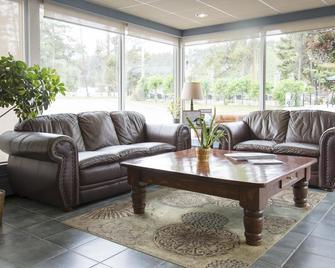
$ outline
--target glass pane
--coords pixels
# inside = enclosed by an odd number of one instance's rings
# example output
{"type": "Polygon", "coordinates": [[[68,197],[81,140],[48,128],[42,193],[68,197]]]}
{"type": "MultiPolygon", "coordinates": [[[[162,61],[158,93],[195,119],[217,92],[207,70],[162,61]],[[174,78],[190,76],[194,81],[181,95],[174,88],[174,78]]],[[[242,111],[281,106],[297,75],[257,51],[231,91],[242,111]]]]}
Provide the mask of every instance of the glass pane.
{"type": "Polygon", "coordinates": [[[75,113],[84,111],[101,110],[111,111],[118,110],[119,66],[119,35],[114,33],[50,19],[43,18],[41,25],[41,65],[48,67],[55,68],[58,72],[66,86],[67,90],[66,96],[59,96],[46,113],[50,113],[71,112],[75,113]]]}
{"type": "MultiPolygon", "coordinates": [[[[23,26],[22,5],[22,1],[16,1],[0,0],[0,56],[8,56],[8,53],[10,53],[17,59],[22,60],[24,52],[23,47],[23,36],[22,32],[23,26]]],[[[6,115],[0,119],[0,134],[8,130],[12,130],[17,122],[17,119],[13,111],[6,115]]],[[[8,156],[1,151],[0,152],[0,162],[7,160],[8,156]]],[[[7,108],[0,108],[0,114],[2,114],[8,110],[7,108]]]]}
{"type": "Polygon", "coordinates": [[[311,109],[334,110],[335,98],[335,33],[334,29],[326,29],[322,30],[279,35],[267,37],[267,61],[266,70],[267,86],[266,109],[311,109]]]}
{"type": "Polygon", "coordinates": [[[23,22],[22,24],[23,17],[21,11],[21,1],[16,1],[0,0],[0,44],[0,55],[8,55],[9,52],[17,59],[23,59],[23,41],[22,34],[23,22]]]}
{"type": "MultiPolygon", "coordinates": [[[[211,108],[216,106],[217,114],[225,114],[242,115],[255,110],[259,110],[259,68],[260,42],[258,38],[250,39],[222,42],[218,43],[189,46],[186,47],[185,51],[186,63],[185,61],[186,81],[201,81],[204,100],[198,101],[194,101],[194,109],[211,108]]],[[[184,109],[189,110],[189,101],[184,109]]]]}
{"type": "Polygon", "coordinates": [[[174,47],[170,45],[160,43],[132,37],[126,37],[126,99],[125,106],[126,110],[138,111],[145,116],[148,122],[172,122],[172,117],[168,111],[168,104],[174,99],[174,80],[173,76],[174,58],[174,47]]]}

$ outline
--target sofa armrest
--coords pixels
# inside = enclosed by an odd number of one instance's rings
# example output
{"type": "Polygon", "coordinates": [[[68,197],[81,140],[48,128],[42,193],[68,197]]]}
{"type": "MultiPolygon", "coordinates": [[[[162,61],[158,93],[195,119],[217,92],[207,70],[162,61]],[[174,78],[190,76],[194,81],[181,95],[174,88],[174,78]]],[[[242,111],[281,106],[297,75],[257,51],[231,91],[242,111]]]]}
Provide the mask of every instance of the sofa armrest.
{"type": "Polygon", "coordinates": [[[8,131],[0,135],[0,149],[6,153],[10,155],[14,155],[19,156],[41,160],[52,161],[57,161],[65,151],[59,152],[55,149],[59,147],[59,143],[65,142],[70,143],[74,146],[73,141],[70,137],[63,135],[53,134],[49,133],[33,132],[28,132],[8,131]]]}
{"type": "Polygon", "coordinates": [[[220,124],[220,129],[224,130],[226,133],[226,139],[222,139],[221,142],[221,148],[225,150],[232,150],[234,146],[240,142],[250,139],[250,131],[249,127],[245,122],[241,121],[236,121],[238,122],[235,122],[220,124]]]}
{"type": "Polygon", "coordinates": [[[177,151],[183,150],[191,148],[191,137],[190,130],[188,126],[184,124],[146,124],[146,140],[150,142],[162,142],[170,144],[175,146],[177,151]]]}
{"type": "Polygon", "coordinates": [[[27,187],[28,180],[31,180],[33,184],[39,185],[41,192],[39,198],[48,203],[59,206],[66,210],[68,210],[79,204],[79,175],[78,152],[72,138],[67,136],[47,133],[8,131],[0,135],[0,149],[10,155],[8,162],[8,169],[12,184],[17,190],[18,194],[29,197],[36,194],[27,187]],[[56,169],[47,171],[52,164],[56,169]]]}
{"type": "Polygon", "coordinates": [[[321,187],[330,190],[334,190],[335,186],[335,128],[330,128],[323,133],[320,139],[320,153],[319,174],[319,178],[321,187]]]}

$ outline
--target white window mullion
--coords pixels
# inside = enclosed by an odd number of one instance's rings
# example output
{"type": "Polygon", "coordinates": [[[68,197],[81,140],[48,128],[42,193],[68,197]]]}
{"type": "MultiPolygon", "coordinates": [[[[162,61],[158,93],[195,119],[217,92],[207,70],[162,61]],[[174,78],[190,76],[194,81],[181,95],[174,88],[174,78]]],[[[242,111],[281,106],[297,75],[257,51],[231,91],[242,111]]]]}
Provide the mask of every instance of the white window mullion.
{"type": "Polygon", "coordinates": [[[119,60],[120,64],[119,65],[119,110],[124,110],[125,108],[126,87],[125,85],[126,81],[125,64],[125,41],[126,39],[124,34],[121,34],[120,37],[120,46],[119,53],[120,51],[119,60]]]}
{"type": "Polygon", "coordinates": [[[260,95],[259,93],[260,99],[259,98],[260,103],[260,110],[265,110],[266,108],[266,103],[265,105],[266,99],[266,36],[264,32],[261,32],[260,35],[260,72],[259,85],[260,95]]]}
{"type": "Polygon", "coordinates": [[[40,64],[40,0],[25,0],[24,5],[24,22],[25,28],[24,26],[25,32],[25,59],[28,65],[40,64]]]}

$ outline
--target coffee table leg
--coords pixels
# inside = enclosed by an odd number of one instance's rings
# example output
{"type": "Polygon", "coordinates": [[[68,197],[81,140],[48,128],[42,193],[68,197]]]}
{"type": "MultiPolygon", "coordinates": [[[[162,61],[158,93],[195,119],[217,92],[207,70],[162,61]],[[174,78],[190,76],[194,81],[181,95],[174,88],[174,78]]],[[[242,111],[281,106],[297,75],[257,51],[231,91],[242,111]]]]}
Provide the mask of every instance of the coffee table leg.
{"type": "Polygon", "coordinates": [[[298,182],[294,184],[293,189],[295,206],[298,207],[306,207],[307,205],[308,184],[308,181],[305,179],[303,179],[298,182]]]}
{"type": "Polygon", "coordinates": [[[257,246],[261,244],[262,238],[263,218],[263,210],[251,210],[244,208],[244,224],[245,232],[246,242],[248,245],[257,246]]]}
{"type": "Polygon", "coordinates": [[[131,187],[131,193],[133,208],[135,214],[144,214],[145,210],[145,193],[146,195],[145,183],[141,182],[140,179],[140,174],[141,173],[136,170],[130,169],[128,169],[128,181],[131,187]]]}

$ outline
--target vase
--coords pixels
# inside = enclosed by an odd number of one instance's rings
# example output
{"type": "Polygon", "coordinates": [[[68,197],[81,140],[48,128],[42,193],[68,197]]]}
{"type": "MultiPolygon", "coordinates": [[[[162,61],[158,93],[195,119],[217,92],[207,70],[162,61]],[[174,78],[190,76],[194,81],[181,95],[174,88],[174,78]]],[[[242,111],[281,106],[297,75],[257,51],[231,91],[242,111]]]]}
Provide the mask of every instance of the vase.
{"type": "Polygon", "coordinates": [[[5,197],[6,193],[5,190],[0,189],[0,225],[2,225],[2,220],[4,209],[5,197]]]}
{"type": "Polygon", "coordinates": [[[203,162],[207,162],[209,161],[209,157],[211,150],[210,148],[198,148],[197,151],[197,155],[198,161],[203,162]]]}
{"type": "Polygon", "coordinates": [[[177,124],[180,123],[180,119],[178,118],[174,118],[173,121],[173,123],[177,124]]]}

